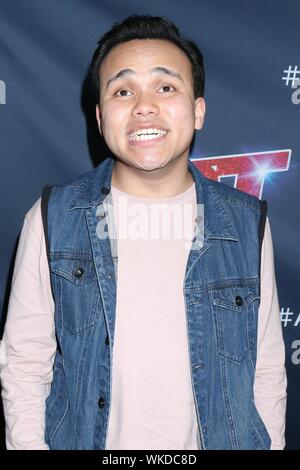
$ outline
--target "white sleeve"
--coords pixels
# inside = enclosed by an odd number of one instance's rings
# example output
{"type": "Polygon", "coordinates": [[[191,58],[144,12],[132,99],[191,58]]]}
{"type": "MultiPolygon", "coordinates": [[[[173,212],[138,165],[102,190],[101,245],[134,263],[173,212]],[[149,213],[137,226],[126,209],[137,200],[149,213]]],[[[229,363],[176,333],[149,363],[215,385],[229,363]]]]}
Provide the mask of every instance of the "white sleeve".
{"type": "Polygon", "coordinates": [[[13,276],[7,316],[1,347],[1,359],[0,370],[2,386],[2,394],[6,427],[6,445],[8,450],[43,449],[49,449],[44,439],[45,423],[45,400],[49,394],[53,375],[53,365],[56,348],[56,343],[54,321],[54,303],[51,291],[50,280],[41,213],[41,200],[40,197],[25,217],[16,257],[13,276]]]}
{"type": "Polygon", "coordinates": [[[283,339],[274,267],[273,246],[271,232],[268,217],[266,223],[261,258],[261,301],[259,309],[257,351],[257,359],[255,375],[254,390],[255,405],[266,427],[271,438],[271,449],[283,449],[285,446],[285,425],[286,403],[286,389],[287,383],[285,365],[285,348],[283,339]]]}

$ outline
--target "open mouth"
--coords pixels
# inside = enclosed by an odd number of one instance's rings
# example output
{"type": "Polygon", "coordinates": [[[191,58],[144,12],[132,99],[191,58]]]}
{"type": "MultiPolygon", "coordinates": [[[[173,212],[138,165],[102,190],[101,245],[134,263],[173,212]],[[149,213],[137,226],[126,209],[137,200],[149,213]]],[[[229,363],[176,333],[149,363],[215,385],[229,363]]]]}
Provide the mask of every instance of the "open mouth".
{"type": "Polygon", "coordinates": [[[139,129],[129,134],[129,140],[133,142],[140,142],[152,140],[157,139],[167,134],[167,131],[165,130],[153,128],[150,128],[146,129],[139,129]]]}

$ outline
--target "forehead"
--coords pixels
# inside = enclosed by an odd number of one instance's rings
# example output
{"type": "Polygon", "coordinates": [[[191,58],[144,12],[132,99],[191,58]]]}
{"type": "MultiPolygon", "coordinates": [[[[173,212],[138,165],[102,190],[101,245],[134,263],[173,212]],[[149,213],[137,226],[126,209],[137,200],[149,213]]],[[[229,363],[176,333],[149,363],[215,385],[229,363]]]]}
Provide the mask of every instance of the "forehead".
{"type": "Polygon", "coordinates": [[[178,46],[171,42],[166,40],[150,39],[142,40],[138,39],[128,41],[117,45],[109,52],[103,61],[100,68],[100,79],[105,80],[112,74],[120,70],[129,68],[137,72],[142,71],[146,72],[155,67],[169,67],[183,76],[192,77],[192,66],[188,57],[178,46]]]}

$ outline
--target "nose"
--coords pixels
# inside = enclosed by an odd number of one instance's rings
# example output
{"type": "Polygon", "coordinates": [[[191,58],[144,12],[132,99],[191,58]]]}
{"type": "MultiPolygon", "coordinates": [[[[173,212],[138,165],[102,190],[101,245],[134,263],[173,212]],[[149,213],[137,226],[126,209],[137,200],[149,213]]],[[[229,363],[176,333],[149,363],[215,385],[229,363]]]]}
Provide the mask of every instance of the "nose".
{"type": "Polygon", "coordinates": [[[138,96],[132,109],[132,115],[136,117],[146,117],[150,115],[157,115],[159,112],[159,107],[157,103],[155,102],[155,98],[152,94],[148,93],[140,93],[138,96]]]}

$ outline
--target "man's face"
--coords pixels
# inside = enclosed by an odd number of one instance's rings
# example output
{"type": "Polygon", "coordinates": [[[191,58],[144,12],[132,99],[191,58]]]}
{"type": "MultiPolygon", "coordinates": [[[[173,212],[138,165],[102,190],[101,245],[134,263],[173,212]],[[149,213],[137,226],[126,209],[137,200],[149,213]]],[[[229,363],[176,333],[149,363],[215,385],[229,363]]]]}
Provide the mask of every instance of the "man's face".
{"type": "Polygon", "coordinates": [[[200,129],[203,124],[205,105],[203,98],[194,99],[192,68],[190,61],[183,51],[174,44],[164,40],[132,40],[114,47],[105,58],[100,68],[100,103],[96,109],[96,115],[99,127],[108,146],[114,155],[124,163],[134,168],[149,171],[164,167],[177,158],[188,158],[189,150],[195,128],[200,129]]]}

